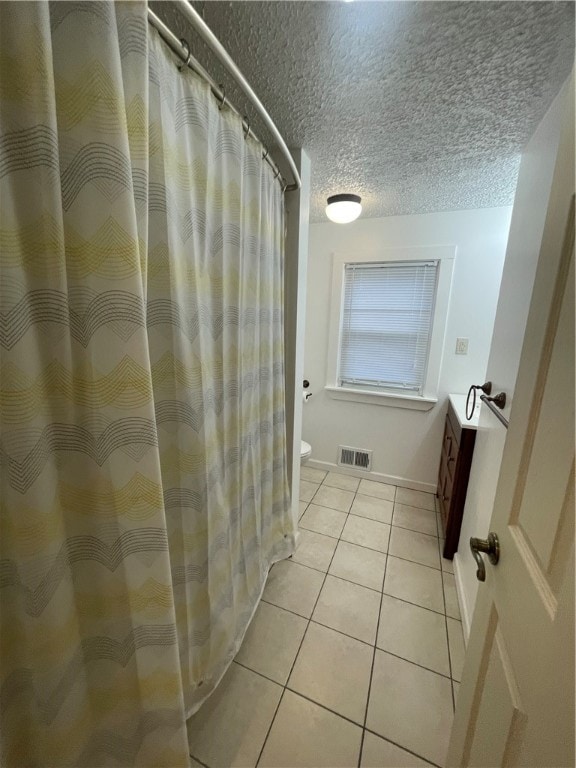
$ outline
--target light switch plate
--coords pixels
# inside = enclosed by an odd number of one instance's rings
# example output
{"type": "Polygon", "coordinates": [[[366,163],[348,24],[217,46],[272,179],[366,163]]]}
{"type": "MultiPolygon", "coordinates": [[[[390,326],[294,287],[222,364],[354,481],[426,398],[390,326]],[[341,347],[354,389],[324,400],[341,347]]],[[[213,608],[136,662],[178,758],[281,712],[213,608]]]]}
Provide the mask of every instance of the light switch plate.
{"type": "Polygon", "coordinates": [[[468,346],[469,338],[457,338],[456,343],[456,348],[455,353],[458,355],[467,355],[468,351],[468,346]]]}

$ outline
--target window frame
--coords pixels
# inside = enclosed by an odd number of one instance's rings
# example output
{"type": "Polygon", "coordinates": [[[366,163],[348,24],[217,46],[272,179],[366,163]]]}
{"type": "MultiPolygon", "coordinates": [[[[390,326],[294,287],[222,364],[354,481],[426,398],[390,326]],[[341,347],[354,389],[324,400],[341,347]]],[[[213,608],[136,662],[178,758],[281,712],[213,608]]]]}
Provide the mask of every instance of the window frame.
{"type": "Polygon", "coordinates": [[[453,274],[456,251],[456,246],[416,246],[397,248],[380,248],[369,251],[364,250],[357,255],[332,253],[332,291],[330,305],[328,353],[325,391],[333,398],[389,406],[422,410],[430,410],[437,401],[453,274]],[[421,394],[407,393],[392,389],[349,385],[341,386],[338,381],[339,362],[343,317],[345,264],[399,262],[402,261],[438,261],[438,276],[427,367],[421,394]]]}

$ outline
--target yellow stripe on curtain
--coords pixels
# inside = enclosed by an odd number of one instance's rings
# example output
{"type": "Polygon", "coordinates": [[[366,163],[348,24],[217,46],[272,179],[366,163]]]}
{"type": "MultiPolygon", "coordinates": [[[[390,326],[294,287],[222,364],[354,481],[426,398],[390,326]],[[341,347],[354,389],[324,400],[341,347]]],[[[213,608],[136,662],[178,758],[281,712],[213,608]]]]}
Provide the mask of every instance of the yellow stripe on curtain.
{"type": "Polygon", "coordinates": [[[0,267],[0,404],[1,432],[0,593],[1,604],[0,763],[4,766],[185,766],[189,762],[185,722],[212,691],[236,653],[258,601],[271,563],[293,553],[294,535],[286,479],[283,349],[283,199],[258,145],[245,139],[238,117],[219,110],[207,86],[188,71],[179,74],[173,56],[147,24],[144,2],[0,3],[0,267]]]}

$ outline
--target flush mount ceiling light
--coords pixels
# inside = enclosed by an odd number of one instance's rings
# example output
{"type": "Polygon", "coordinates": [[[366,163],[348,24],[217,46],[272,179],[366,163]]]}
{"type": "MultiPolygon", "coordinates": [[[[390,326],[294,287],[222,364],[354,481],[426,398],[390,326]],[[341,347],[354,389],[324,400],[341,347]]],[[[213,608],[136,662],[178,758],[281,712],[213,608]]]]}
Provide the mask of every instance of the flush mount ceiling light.
{"type": "Polygon", "coordinates": [[[328,197],[327,201],[326,214],[329,219],[336,223],[349,223],[357,219],[360,214],[362,209],[360,196],[353,194],[339,194],[328,197]]]}

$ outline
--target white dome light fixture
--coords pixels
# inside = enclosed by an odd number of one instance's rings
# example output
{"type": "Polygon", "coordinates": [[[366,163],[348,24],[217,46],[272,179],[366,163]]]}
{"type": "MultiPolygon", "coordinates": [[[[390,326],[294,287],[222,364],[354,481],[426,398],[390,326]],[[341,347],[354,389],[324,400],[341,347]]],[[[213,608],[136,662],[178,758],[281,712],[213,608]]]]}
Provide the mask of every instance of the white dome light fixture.
{"type": "Polygon", "coordinates": [[[360,196],[353,194],[339,194],[328,197],[327,201],[326,214],[329,219],[336,223],[350,223],[358,218],[362,209],[360,196]]]}

